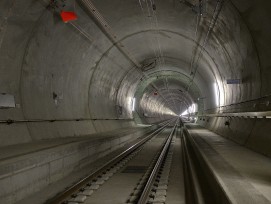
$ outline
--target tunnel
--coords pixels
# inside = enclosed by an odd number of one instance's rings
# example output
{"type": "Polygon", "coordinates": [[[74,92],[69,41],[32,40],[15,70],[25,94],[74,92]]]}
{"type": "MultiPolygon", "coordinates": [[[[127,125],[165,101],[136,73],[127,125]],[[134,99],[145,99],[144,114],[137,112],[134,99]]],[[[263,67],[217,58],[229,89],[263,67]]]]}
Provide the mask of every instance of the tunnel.
{"type": "MultiPolygon", "coordinates": [[[[155,137],[160,141],[168,135],[171,141],[163,159],[172,158],[171,172],[175,172],[168,182],[175,182],[176,189],[167,184],[169,194],[157,201],[155,196],[145,203],[185,203],[189,204],[204,203],[208,204],[221,203],[271,203],[271,120],[271,12],[271,2],[265,0],[92,0],[0,0],[0,199],[1,203],[52,203],[55,197],[81,180],[89,174],[110,161],[125,148],[129,148],[146,135],[161,134],[155,137]]],[[[94,201],[88,201],[92,196],[71,192],[72,197],[60,203],[76,204],[85,202],[75,198],[84,197],[87,203],[129,203],[129,198],[123,193],[123,198],[117,199],[113,191],[110,199],[95,198],[94,194],[102,193],[102,189],[92,189],[94,201]]],[[[142,161],[120,171],[130,175],[131,181],[144,170],[144,155],[142,161]]],[[[139,156],[145,151],[148,156],[154,154],[156,139],[150,139],[145,143],[151,147],[133,150],[131,158],[139,156]]],[[[108,189],[117,188],[119,182],[115,181],[108,189]]],[[[144,203],[138,199],[132,202],[130,197],[130,203],[144,203]]],[[[86,189],[81,186],[81,193],[86,189]]]]}

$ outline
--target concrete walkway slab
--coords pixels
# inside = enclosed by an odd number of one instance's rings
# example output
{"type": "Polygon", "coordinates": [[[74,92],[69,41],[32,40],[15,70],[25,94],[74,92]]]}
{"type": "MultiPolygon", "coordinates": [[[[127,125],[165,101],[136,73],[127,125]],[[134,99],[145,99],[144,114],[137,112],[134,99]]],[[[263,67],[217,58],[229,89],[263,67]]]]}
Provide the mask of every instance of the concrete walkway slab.
{"type": "Polygon", "coordinates": [[[210,168],[218,181],[228,196],[232,203],[241,203],[239,204],[248,203],[271,203],[271,159],[244,147],[206,129],[196,124],[187,124],[186,127],[189,134],[190,141],[194,142],[194,146],[199,151],[210,168]]]}

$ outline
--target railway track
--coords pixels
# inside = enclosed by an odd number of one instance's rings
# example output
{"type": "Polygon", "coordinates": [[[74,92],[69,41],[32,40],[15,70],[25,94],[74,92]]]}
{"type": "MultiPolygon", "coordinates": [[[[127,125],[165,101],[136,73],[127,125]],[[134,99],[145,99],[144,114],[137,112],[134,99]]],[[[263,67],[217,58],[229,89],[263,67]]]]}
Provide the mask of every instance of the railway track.
{"type": "MultiPolygon", "coordinates": [[[[143,178],[142,177],[141,183],[144,181],[148,182],[140,187],[147,186],[154,183],[148,179],[147,179],[149,172],[153,179],[158,176],[158,170],[160,169],[165,157],[168,152],[168,148],[172,139],[172,136],[177,124],[175,121],[174,127],[168,127],[174,122],[171,120],[160,124],[160,127],[156,130],[139,141],[134,144],[124,151],[106,163],[101,167],[91,174],[81,180],[69,188],[60,193],[55,197],[45,202],[47,204],[66,204],[91,203],[91,197],[106,183],[113,177],[122,169],[135,157],[136,157],[146,145],[151,143],[162,133],[167,129],[172,129],[171,133],[165,138],[160,138],[155,140],[160,140],[158,143],[156,152],[149,167],[146,171],[143,178]],[[157,161],[159,163],[157,166],[157,161]]],[[[148,190],[142,188],[140,191],[145,194],[148,190]]],[[[137,196],[137,200],[142,198],[137,196]]],[[[147,188],[151,188],[151,186],[147,188]]],[[[127,203],[129,199],[128,197],[127,203]]]]}
{"type": "MultiPolygon", "coordinates": [[[[223,178],[224,174],[217,175],[218,171],[234,173],[241,178],[234,170],[225,163],[221,163],[221,157],[215,153],[213,149],[197,133],[197,129],[191,129],[189,124],[184,127],[185,121],[178,120],[163,122],[158,129],[140,140],[109,161],[96,171],[61,193],[54,198],[46,202],[46,204],[222,204],[232,204],[234,199],[227,193],[228,189],[224,187],[218,177],[223,178]],[[212,169],[217,164],[221,165],[225,168],[212,169]],[[211,157],[210,161],[207,156],[211,157]],[[190,127],[190,134],[188,130],[190,127]]],[[[262,201],[256,203],[268,203],[264,198],[254,196],[253,199],[262,201]]],[[[227,176],[225,181],[229,182],[227,176]]],[[[235,184],[235,180],[230,181],[235,184]]]]}

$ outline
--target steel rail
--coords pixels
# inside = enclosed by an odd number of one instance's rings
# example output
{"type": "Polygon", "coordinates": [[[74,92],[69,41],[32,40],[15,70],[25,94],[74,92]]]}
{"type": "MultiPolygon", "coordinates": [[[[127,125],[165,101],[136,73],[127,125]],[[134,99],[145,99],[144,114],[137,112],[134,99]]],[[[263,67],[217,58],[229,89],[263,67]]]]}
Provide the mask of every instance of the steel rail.
{"type": "Polygon", "coordinates": [[[171,141],[173,137],[173,135],[176,129],[178,123],[178,119],[177,119],[175,124],[163,148],[151,173],[145,186],[137,203],[138,204],[146,204],[148,200],[149,197],[148,197],[153,184],[156,177],[164,159],[170,146],[171,141]]]}
{"type": "Polygon", "coordinates": [[[161,123],[162,127],[159,128],[147,136],[131,146],[127,149],[113,158],[102,166],[93,172],[89,175],[79,181],[53,198],[46,201],[45,204],[57,204],[61,203],[78,191],[92,180],[99,175],[104,171],[119,161],[124,158],[137,149],[145,143],[150,139],[161,132],[162,131],[168,126],[173,119],[171,119],[161,123]]]}

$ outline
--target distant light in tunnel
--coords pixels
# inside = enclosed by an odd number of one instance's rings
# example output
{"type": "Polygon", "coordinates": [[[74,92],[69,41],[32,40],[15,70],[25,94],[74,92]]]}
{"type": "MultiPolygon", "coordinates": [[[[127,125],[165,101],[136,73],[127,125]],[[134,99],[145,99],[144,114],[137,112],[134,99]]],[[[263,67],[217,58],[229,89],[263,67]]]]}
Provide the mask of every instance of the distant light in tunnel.
{"type": "Polygon", "coordinates": [[[186,110],[179,116],[183,116],[188,114],[188,110],[186,110]]]}
{"type": "Polygon", "coordinates": [[[183,112],[180,116],[188,115],[188,114],[197,112],[197,109],[198,105],[194,103],[193,103],[190,107],[183,112]]]}
{"type": "Polygon", "coordinates": [[[135,111],[135,107],[136,99],[134,97],[132,100],[132,111],[135,111]]]}
{"type": "Polygon", "coordinates": [[[189,113],[194,113],[196,109],[196,105],[193,103],[189,108],[189,113]]]}

